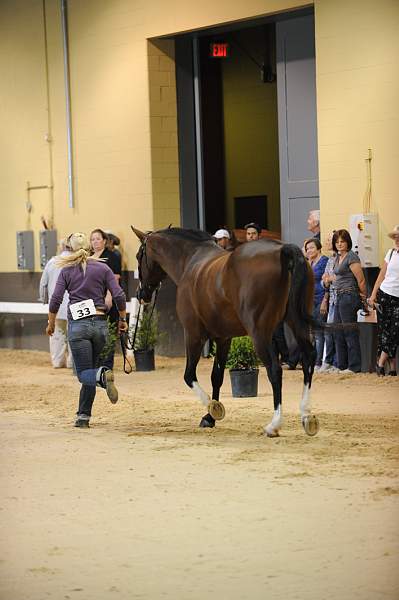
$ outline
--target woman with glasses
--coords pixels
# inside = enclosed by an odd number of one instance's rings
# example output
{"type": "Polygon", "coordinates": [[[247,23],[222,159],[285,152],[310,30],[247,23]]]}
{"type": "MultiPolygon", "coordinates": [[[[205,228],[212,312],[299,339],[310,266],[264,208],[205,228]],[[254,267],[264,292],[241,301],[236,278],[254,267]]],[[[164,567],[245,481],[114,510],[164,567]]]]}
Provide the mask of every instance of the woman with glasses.
{"type": "MultiPolygon", "coordinates": [[[[325,321],[327,317],[327,310],[322,305],[325,293],[322,283],[322,279],[328,260],[327,256],[323,255],[321,251],[322,247],[320,240],[315,237],[305,241],[304,247],[309,263],[313,270],[315,283],[314,294],[313,317],[319,321],[325,321]]],[[[324,334],[323,330],[316,330],[315,334],[316,358],[314,371],[317,372],[321,370],[324,347],[324,334]]]]}

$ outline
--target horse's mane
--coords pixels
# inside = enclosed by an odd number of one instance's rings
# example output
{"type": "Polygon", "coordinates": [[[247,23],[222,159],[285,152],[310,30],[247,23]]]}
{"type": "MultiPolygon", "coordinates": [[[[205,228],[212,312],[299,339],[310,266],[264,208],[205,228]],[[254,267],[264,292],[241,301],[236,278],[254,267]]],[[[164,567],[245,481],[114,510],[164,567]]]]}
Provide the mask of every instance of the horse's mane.
{"type": "Polygon", "coordinates": [[[212,236],[206,232],[201,230],[188,229],[176,228],[164,228],[166,229],[159,230],[153,233],[160,233],[177,237],[181,239],[197,242],[209,241],[213,241],[212,236]]]}

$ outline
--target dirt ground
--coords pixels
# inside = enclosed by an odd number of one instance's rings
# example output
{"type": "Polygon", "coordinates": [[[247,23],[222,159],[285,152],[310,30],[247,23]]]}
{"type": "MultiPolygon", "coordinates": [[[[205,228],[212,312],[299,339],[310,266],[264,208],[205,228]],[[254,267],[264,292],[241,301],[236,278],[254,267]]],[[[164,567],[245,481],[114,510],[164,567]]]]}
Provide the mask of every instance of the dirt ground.
{"type": "MultiPolygon", "coordinates": [[[[129,599],[336,600],[399,599],[399,493],[398,378],[378,378],[374,375],[315,375],[312,400],[322,428],[315,438],[308,437],[301,428],[298,408],[302,387],[300,371],[284,373],[284,425],[280,439],[265,438],[262,427],[270,421],[272,413],[271,389],[262,372],[258,398],[233,400],[227,373],[221,396],[227,415],[212,431],[197,428],[204,409],[182,380],[184,360],[158,358],[156,372],[123,374],[118,360],[117,379],[121,400],[113,407],[101,389],[97,396],[90,430],[73,428],[79,385],[69,370],[52,370],[47,353],[1,350],[0,355],[1,468],[0,497],[1,550],[0,563],[0,600],[129,599]]],[[[209,392],[210,360],[201,360],[198,379],[209,392]]]]}

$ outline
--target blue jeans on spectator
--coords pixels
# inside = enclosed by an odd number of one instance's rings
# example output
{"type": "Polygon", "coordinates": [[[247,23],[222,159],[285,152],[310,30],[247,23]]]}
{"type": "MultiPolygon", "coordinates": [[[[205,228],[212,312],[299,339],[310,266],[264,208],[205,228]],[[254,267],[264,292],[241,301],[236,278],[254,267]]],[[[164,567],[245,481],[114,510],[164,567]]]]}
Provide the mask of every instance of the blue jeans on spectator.
{"type": "Polygon", "coordinates": [[[106,319],[99,316],[94,316],[75,321],[70,321],[68,327],[68,337],[76,370],[77,376],[82,385],[80,392],[79,401],[78,414],[90,417],[92,407],[96,392],[96,386],[101,386],[98,375],[99,371],[99,356],[106,342],[108,330],[106,319]]]}
{"type": "MultiPolygon", "coordinates": [[[[314,332],[315,339],[316,353],[316,357],[315,366],[319,367],[322,365],[324,348],[324,330],[318,330],[314,332]]],[[[318,321],[322,322],[326,320],[326,316],[320,313],[321,301],[314,304],[313,314],[313,318],[318,321]]]]}
{"type": "MultiPolygon", "coordinates": [[[[325,359],[325,363],[332,366],[337,367],[335,344],[334,337],[332,333],[325,331],[325,340],[326,348],[325,359]]],[[[335,304],[329,303],[329,309],[327,319],[327,323],[333,323],[334,317],[335,304]]]]}
{"type": "MultiPolygon", "coordinates": [[[[354,372],[361,372],[361,354],[359,338],[359,332],[355,329],[349,330],[337,330],[335,333],[335,339],[337,358],[337,365],[340,370],[348,368],[354,372]]],[[[360,307],[360,299],[357,293],[353,292],[338,293],[334,314],[334,323],[357,323],[357,312],[360,307]]]]}

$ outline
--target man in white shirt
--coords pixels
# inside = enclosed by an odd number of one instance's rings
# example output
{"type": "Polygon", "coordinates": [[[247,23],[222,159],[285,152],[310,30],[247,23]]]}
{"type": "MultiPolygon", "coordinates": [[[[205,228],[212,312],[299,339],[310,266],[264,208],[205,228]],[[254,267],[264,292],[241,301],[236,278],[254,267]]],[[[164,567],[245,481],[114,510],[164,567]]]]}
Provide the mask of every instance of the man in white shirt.
{"type": "MultiPolygon", "coordinates": [[[[72,357],[67,340],[67,309],[69,301],[69,296],[66,291],[63,300],[63,301],[58,311],[55,323],[55,330],[53,335],[49,337],[49,345],[52,364],[54,368],[72,368],[72,357]]],[[[52,257],[47,263],[45,267],[40,281],[39,294],[40,301],[46,304],[50,301],[52,295],[61,269],[55,265],[56,257],[52,257]]],[[[61,256],[70,254],[71,250],[66,240],[61,240],[59,244],[61,256]]]]}

